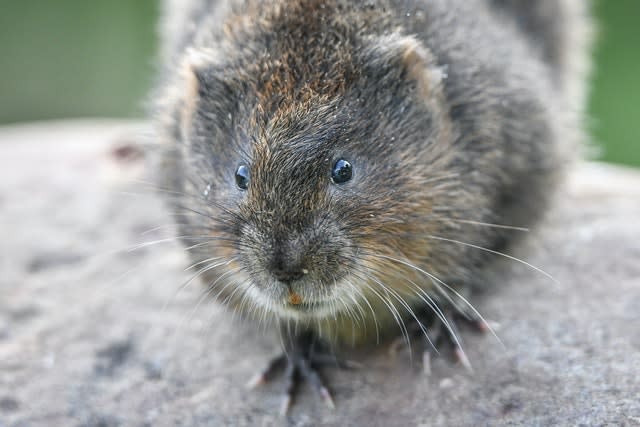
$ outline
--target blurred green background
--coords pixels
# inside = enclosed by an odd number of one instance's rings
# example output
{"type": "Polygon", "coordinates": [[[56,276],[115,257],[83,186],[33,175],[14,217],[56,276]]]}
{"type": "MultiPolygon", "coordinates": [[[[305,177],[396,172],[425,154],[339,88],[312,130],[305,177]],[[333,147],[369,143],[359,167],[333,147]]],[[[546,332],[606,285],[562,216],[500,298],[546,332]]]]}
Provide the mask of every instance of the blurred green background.
{"type": "MultiPolygon", "coordinates": [[[[0,124],[22,121],[85,116],[139,117],[144,115],[144,100],[152,83],[155,57],[155,24],[158,13],[158,2],[150,0],[118,0],[91,2],[84,0],[57,0],[53,1],[31,0],[16,1],[0,0],[0,124]]],[[[640,100],[640,0],[595,0],[595,11],[600,27],[599,39],[595,55],[597,64],[591,98],[589,127],[595,142],[602,147],[601,158],[608,161],[640,166],[640,100]]]]}

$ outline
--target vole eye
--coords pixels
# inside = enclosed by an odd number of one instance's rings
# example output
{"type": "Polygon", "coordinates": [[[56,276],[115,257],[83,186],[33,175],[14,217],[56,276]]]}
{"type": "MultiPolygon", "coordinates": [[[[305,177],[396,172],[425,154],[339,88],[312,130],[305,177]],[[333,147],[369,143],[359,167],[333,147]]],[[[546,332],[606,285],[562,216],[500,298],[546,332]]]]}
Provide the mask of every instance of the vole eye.
{"type": "Polygon", "coordinates": [[[338,184],[342,184],[347,182],[352,179],[353,172],[353,168],[351,164],[347,161],[343,159],[339,159],[334,165],[332,170],[331,179],[333,183],[338,184]]]}
{"type": "Polygon", "coordinates": [[[249,168],[245,165],[240,165],[237,169],[235,173],[235,178],[237,187],[245,191],[248,187],[250,177],[250,173],[249,168]]]}

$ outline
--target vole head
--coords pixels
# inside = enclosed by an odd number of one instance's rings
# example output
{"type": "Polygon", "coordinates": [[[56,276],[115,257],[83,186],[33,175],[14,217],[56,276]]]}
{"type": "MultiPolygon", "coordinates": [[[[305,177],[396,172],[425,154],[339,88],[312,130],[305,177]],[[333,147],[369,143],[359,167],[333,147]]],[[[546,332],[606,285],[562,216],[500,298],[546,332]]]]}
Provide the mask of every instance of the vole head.
{"type": "Polygon", "coordinates": [[[317,318],[348,309],[360,299],[382,293],[381,284],[394,286],[395,276],[410,277],[407,267],[384,258],[423,260],[429,258],[429,245],[424,235],[438,223],[432,220],[440,203],[442,177],[446,177],[450,126],[441,102],[441,74],[427,51],[412,37],[393,32],[372,36],[347,33],[338,26],[333,33],[324,28],[316,33],[289,21],[287,30],[269,28],[283,37],[256,36],[249,43],[244,32],[244,49],[221,45],[214,50],[194,49],[186,59],[177,133],[181,163],[181,191],[190,195],[180,218],[197,259],[210,269],[206,276],[215,293],[239,307],[296,318],[317,318]]]}

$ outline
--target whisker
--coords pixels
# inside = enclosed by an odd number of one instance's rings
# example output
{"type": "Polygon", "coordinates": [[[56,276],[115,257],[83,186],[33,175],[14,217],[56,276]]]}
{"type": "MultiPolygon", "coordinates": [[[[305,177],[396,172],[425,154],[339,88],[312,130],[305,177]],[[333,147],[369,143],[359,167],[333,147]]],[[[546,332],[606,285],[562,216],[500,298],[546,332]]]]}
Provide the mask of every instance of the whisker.
{"type": "MultiPolygon", "coordinates": [[[[438,318],[448,327],[448,322],[444,314],[430,296],[425,293],[426,297],[433,302],[433,305],[417,292],[414,291],[416,296],[418,296],[428,307],[432,309],[438,318]]],[[[421,330],[429,343],[437,352],[437,350],[434,343],[432,342],[424,325],[418,318],[414,313],[412,309],[405,302],[404,306],[416,321],[421,330]]],[[[374,280],[373,276],[361,269],[360,272],[374,280]]],[[[424,293],[424,291],[414,284],[416,287],[418,289],[424,293]]],[[[406,278],[404,279],[412,283],[409,279],[406,278]]],[[[370,270],[376,271],[376,268],[370,270]]],[[[377,271],[380,275],[381,272],[377,271]]]]}
{"type": "Polygon", "coordinates": [[[171,300],[175,300],[181,292],[185,290],[189,285],[191,283],[197,278],[203,274],[214,269],[223,265],[229,265],[234,260],[228,260],[228,261],[220,263],[210,265],[203,268],[198,271],[190,278],[177,289],[171,297],[166,300],[162,308],[163,313],[166,309],[171,300]]]}
{"type": "MultiPolygon", "coordinates": [[[[364,327],[363,331],[366,336],[366,314],[360,303],[355,297],[352,293],[347,293],[346,295],[353,303],[353,305],[358,312],[359,316],[363,323],[363,327],[364,327]]],[[[350,286],[353,290],[353,284],[349,283],[350,286]]],[[[343,299],[342,303],[346,306],[346,301],[345,303],[343,299]]]]}
{"type": "MultiPolygon", "coordinates": [[[[214,284],[209,284],[207,291],[202,293],[202,294],[198,299],[193,309],[189,313],[185,313],[180,321],[175,333],[176,339],[180,332],[191,320],[195,315],[202,302],[208,298],[211,294],[215,285],[222,277],[221,276],[212,283],[214,284]]],[[[229,273],[228,271],[225,275],[229,273]]]]}
{"type": "Polygon", "coordinates": [[[390,301],[373,288],[368,282],[361,277],[353,274],[353,272],[350,273],[361,280],[366,288],[370,291],[381,300],[382,303],[388,308],[390,313],[398,325],[401,331],[403,337],[409,345],[409,340],[407,331],[396,308],[391,301],[390,301]]]}
{"type": "Polygon", "coordinates": [[[463,242],[457,240],[440,237],[438,236],[428,235],[427,237],[432,239],[437,240],[454,243],[473,248],[504,257],[522,264],[538,272],[553,281],[556,285],[561,285],[560,282],[548,273],[541,269],[525,261],[513,256],[497,251],[472,244],[463,242]]]}
{"type": "Polygon", "coordinates": [[[158,231],[165,229],[171,229],[175,228],[177,224],[174,222],[171,223],[157,226],[154,227],[141,232],[139,235],[142,237],[155,232],[158,231]]]}
{"type": "MultiPolygon", "coordinates": [[[[228,299],[229,301],[233,300],[236,292],[241,291],[240,297],[240,301],[232,316],[232,322],[234,322],[238,313],[247,313],[243,310],[248,299],[248,295],[249,287],[244,285],[248,284],[248,279],[243,282],[237,283],[234,284],[235,288],[233,292],[230,295],[228,299]]],[[[249,312],[252,318],[253,318],[253,313],[249,312]]]]}
{"type": "Polygon", "coordinates": [[[160,239],[153,241],[146,242],[140,243],[125,249],[123,251],[129,252],[133,252],[140,249],[151,246],[163,243],[167,243],[174,242],[181,239],[198,239],[207,238],[209,237],[197,236],[181,235],[183,236],[175,236],[168,238],[160,239]]]}
{"type": "Polygon", "coordinates": [[[486,320],[472,304],[452,287],[434,275],[424,270],[423,269],[408,262],[381,254],[368,253],[369,255],[379,257],[402,264],[419,272],[425,275],[436,282],[445,287],[466,304],[480,320],[486,324],[489,330],[499,343],[504,346],[504,345],[493,329],[486,320]]]}
{"type": "Polygon", "coordinates": [[[523,227],[504,225],[488,223],[470,220],[457,219],[449,218],[444,218],[444,220],[463,223],[473,225],[482,226],[500,229],[512,230],[516,231],[529,232],[530,230],[529,228],[523,227]]]}
{"type": "Polygon", "coordinates": [[[371,312],[374,321],[374,325],[376,330],[376,344],[380,344],[380,334],[379,325],[376,314],[368,300],[364,294],[354,284],[349,281],[345,281],[352,289],[356,294],[358,294],[368,307],[371,312]]]}
{"type": "Polygon", "coordinates": [[[367,279],[371,279],[375,283],[379,285],[386,294],[390,293],[407,311],[411,313],[418,323],[423,327],[421,323],[417,318],[411,309],[402,298],[397,295],[393,290],[379,281],[374,277],[369,275],[369,276],[365,278],[355,275],[363,281],[370,291],[374,292],[390,310],[392,314],[399,326],[406,341],[410,354],[412,354],[411,348],[410,337],[407,329],[402,317],[395,306],[392,302],[384,299],[374,288],[370,286],[367,279]]]}

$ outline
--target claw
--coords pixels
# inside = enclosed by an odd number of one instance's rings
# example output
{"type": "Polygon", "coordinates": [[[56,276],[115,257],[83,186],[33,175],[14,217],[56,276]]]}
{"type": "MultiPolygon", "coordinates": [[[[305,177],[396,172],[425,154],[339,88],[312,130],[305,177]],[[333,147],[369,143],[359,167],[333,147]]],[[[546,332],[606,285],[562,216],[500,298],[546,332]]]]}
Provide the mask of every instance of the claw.
{"type": "MultiPolygon", "coordinates": [[[[416,334],[415,338],[423,339],[424,351],[422,355],[423,369],[424,375],[429,376],[431,373],[431,363],[433,356],[441,355],[439,349],[443,343],[450,348],[453,353],[454,359],[468,372],[473,373],[473,369],[469,359],[462,348],[460,341],[460,334],[458,331],[458,325],[461,322],[467,323],[471,325],[480,332],[491,331],[491,327],[483,320],[477,317],[473,317],[449,310],[443,309],[443,315],[444,319],[437,317],[431,321],[425,322],[428,335],[421,329],[412,328],[416,334]]],[[[390,356],[395,357],[405,343],[399,338],[391,344],[389,351],[390,356]]]]}
{"type": "Polygon", "coordinates": [[[423,363],[423,372],[425,376],[430,376],[431,374],[431,352],[429,351],[425,351],[424,350],[422,359],[423,363]]]}
{"type": "Polygon", "coordinates": [[[292,403],[292,397],[289,395],[285,395],[281,403],[279,413],[283,418],[287,415],[292,403]]]}
{"type": "Polygon", "coordinates": [[[247,385],[250,389],[271,381],[278,373],[283,372],[285,382],[284,387],[284,394],[279,410],[280,416],[286,416],[294,403],[299,383],[304,380],[313,387],[318,395],[330,409],[335,409],[335,402],[329,390],[316,370],[318,366],[331,365],[347,369],[355,369],[362,366],[356,362],[342,360],[325,353],[316,353],[313,347],[314,341],[307,338],[295,342],[285,353],[273,359],[263,371],[252,378],[247,385]]]}
{"type": "Polygon", "coordinates": [[[246,383],[246,387],[249,389],[254,389],[260,386],[265,384],[267,382],[265,377],[263,373],[259,373],[255,375],[246,383]]]}
{"type": "Polygon", "coordinates": [[[469,373],[473,373],[473,369],[471,364],[466,354],[461,347],[457,346],[454,350],[454,355],[457,360],[469,373]]]}
{"type": "Polygon", "coordinates": [[[320,388],[319,392],[321,396],[329,408],[333,410],[335,409],[335,404],[333,399],[330,393],[327,388],[323,386],[323,387],[320,388]]]}
{"type": "Polygon", "coordinates": [[[402,338],[398,337],[399,338],[394,339],[389,346],[388,350],[388,354],[389,356],[392,360],[396,359],[400,350],[406,346],[406,342],[402,338]]]}
{"type": "Polygon", "coordinates": [[[273,359],[272,359],[264,370],[253,377],[247,382],[247,386],[249,389],[253,389],[264,384],[268,382],[281,370],[286,367],[287,361],[286,357],[282,355],[273,359]]]}
{"type": "Polygon", "coordinates": [[[483,320],[478,320],[474,323],[476,323],[476,327],[478,331],[482,333],[486,333],[490,331],[492,329],[491,328],[487,322],[483,320]]]}

